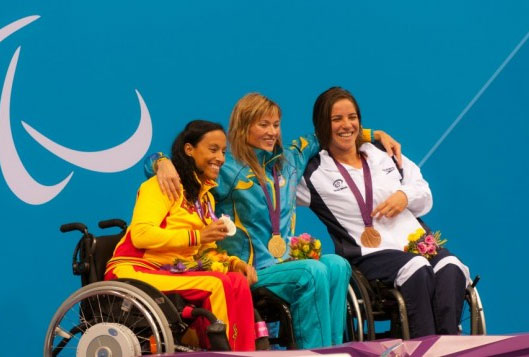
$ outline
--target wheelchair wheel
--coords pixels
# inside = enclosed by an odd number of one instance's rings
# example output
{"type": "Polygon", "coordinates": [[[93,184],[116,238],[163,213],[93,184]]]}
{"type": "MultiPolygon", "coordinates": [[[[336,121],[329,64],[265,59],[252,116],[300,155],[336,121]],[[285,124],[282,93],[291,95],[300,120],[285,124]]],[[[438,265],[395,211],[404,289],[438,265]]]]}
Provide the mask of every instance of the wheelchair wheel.
{"type": "Polygon", "coordinates": [[[477,289],[469,285],[466,290],[464,303],[459,327],[461,335],[486,335],[486,327],[484,311],[477,289]]]}
{"type": "MultiPolygon", "coordinates": [[[[361,279],[362,276],[354,271],[351,277],[351,281],[352,291],[357,301],[360,313],[358,315],[360,318],[355,322],[355,326],[357,326],[358,335],[356,337],[358,341],[369,340],[375,340],[375,333],[374,316],[369,293],[361,279]]],[[[348,294],[349,299],[352,294],[348,294]]]]}
{"type": "Polygon", "coordinates": [[[396,310],[399,313],[395,313],[391,321],[392,326],[392,330],[397,334],[404,340],[409,340],[411,336],[410,335],[408,318],[406,304],[399,290],[393,288],[388,290],[388,293],[391,294],[396,304],[396,310]]]}
{"type": "Polygon", "coordinates": [[[155,301],[146,292],[132,285],[117,281],[105,281],[90,284],[76,291],[61,305],[53,317],[46,334],[44,346],[44,356],[106,356],[119,355],[124,357],[169,352],[174,352],[174,344],[173,335],[167,319],[155,301]]]}
{"type": "Polygon", "coordinates": [[[478,320],[476,334],[479,335],[486,335],[486,324],[485,315],[482,303],[478,292],[476,288],[473,288],[476,297],[477,311],[477,318],[478,320]]]}
{"type": "Polygon", "coordinates": [[[360,271],[353,269],[353,273],[351,279],[352,292],[356,295],[361,318],[353,324],[358,327],[358,341],[367,340],[374,340],[380,338],[401,338],[405,340],[410,339],[408,322],[406,306],[401,294],[397,289],[388,287],[379,282],[368,282],[360,271]],[[375,322],[390,321],[389,331],[384,331],[376,332],[375,322]]]}
{"type": "Polygon", "coordinates": [[[348,287],[347,304],[347,329],[348,337],[347,335],[349,341],[362,342],[364,339],[364,321],[362,316],[361,305],[363,302],[358,299],[353,289],[350,284],[348,287]]]}

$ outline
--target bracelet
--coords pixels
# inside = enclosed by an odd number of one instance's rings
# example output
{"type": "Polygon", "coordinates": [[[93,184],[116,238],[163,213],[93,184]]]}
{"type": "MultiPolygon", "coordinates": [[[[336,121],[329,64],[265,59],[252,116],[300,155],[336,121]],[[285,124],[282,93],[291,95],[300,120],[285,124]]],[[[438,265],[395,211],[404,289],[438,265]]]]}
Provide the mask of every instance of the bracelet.
{"type": "Polygon", "coordinates": [[[167,157],[163,156],[159,158],[155,161],[155,164],[158,164],[161,160],[168,159],[167,157]]]}
{"type": "Polygon", "coordinates": [[[153,171],[155,172],[157,171],[159,162],[164,159],[170,159],[166,156],[165,156],[163,152],[158,152],[155,154],[157,158],[153,163],[152,165],[153,167],[153,171]]]}
{"type": "Polygon", "coordinates": [[[374,133],[374,130],[372,130],[370,131],[371,143],[374,143],[376,141],[374,133]]]}

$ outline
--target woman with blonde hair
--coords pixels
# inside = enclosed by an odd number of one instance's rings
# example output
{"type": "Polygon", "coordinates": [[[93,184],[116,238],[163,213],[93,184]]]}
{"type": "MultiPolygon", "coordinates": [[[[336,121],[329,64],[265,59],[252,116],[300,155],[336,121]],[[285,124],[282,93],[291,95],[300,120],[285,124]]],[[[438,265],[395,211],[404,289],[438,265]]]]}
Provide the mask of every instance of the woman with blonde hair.
{"type": "MultiPolygon", "coordinates": [[[[257,269],[258,281],[252,288],[265,287],[289,303],[292,313],[296,342],[299,348],[312,348],[341,344],[343,340],[347,288],[351,272],[351,268],[346,260],[334,254],[323,255],[319,260],[309,259],[284,262],[289,258],[288,239],[294,235],[296,199],[296,188],[310,159],[319,152],[320,146],[315,135],[299,137],[287,147],[282,146],[280,131],[281,110],[278,105],[261,94],[251,93],[246,95],[237,102],[231,114],[228,135],[230,150],[226,156],[226,162],[220,171],[218,185],[213,192],[217,203],[216,213],[228,215],[233,218],[237,228],[235,235],[218,243],[230,254],[238,257],[257,269]]],[[[158,175],[161,186],[169,190],[170,181],[176,175],[168,160],[160,160],[160,155],[154,155],[146,164],[146,171],[152,170],[152,166],[159,166],[158,175]]],[[[387,134],[381,133],[386,140],[392,140],[387,134]]]]}

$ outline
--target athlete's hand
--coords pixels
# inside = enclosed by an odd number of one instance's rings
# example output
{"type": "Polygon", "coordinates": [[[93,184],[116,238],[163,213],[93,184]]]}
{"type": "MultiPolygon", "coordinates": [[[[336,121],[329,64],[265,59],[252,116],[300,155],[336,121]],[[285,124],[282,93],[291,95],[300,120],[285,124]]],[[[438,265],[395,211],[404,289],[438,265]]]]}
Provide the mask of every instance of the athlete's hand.
{"type": "Polygon", "coordinates": [[[181,184],[180,178],[171,160],[164,158],[157,162],[156,173],[157,178],[161,191],[168,196],[171,200],[175,200],[178,198],[181,184]]]}
{"type": "Polygon", "coordinates": [[[384,147],[386,151],[390,157],[395,156],[398,164],[399,168],[402,168],[402,164],[401,145],[394,139],[389,135],[383,131],[379,130],[375,130],[373,133],[375,140],[379,141],[384,147]]]}
{"type": "Polygon", "coordinates": [[[239,272],[245,275],[247,279],[247,281],[250,286],[256,283],[258,280],[256,271],[254,267],[249,265],[242,261],[238,261],[234,266],[234,270],[235,272],[239,272]]]}
{"type": "Polygon", "coordinates": [[[200,242],[204,244],[218,241],[222,240],[226,237],[228,230],[224,223],[219,220],[217,220],[206,226],[200,230],[200,242]]]}
{"type": "Polygon", "coordinates": [[[406,194],[402,191],[399,190],[394,193],[387,199],[376,207],[372,213],[371,216],[377,219],[384,217],[391,218],[396,216],[402,212],[406,208],[408,204],[408,200],[406,194]]]}
{"type": "Polygon", "coordinates": [[[246,269],[245,273],[248,283],[250,286],[256,283],[258,280],[256,271],[254,267],[247,264],[246,265],[246,269]]]}

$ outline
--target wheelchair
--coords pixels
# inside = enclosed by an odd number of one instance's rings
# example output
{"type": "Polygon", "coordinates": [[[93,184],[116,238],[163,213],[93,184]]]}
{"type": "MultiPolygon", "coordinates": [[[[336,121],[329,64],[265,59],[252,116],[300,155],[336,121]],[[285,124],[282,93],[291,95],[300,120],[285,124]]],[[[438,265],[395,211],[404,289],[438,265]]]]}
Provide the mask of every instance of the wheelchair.
{"type": "MultiPolygon", "coordinates": [[[[352,331],[354,338],[358,341],[385,338],[401,338],[406,341],[410,339],[408,320],[405,302],[399,290],[385,284],[378,280],[370,281],[353,265],[350,291],[348,297],[350,304],[357,304],[359,311],[356,316],[352,316],[354,329],[352,331]],[[375,322],[389,321],[389,331],[375,332],[375,322]],[[357,296],[356,301],[352,300],[357,296]]],[[[467,335],[486,335],[486,326],[484,310],[476,286],[480,278],[478,275],[466,289],[463,310],[459,326],[460,334],[467,335]]]]}
{"type": "MultiPolygon", "coordinates": [[[[294,350],[298,348],[295,338],[292,321],[292,317],[289,304],[266,288],[262,287],[252,290],[252,294],[255,308],[266,323],[274,322],[279,323],[279,331],[277,337],[269,337],[270,344],[284,347],[288,350],[294,350]]],[[[346,320],[344,336],[344,342],[361,342],[364,338],[363,329],[362,318],[361,305],[358,298],[351,285],[348,288],[346,304],[346,320]]]]}
{"type": "MultiPolygon", "coordinates": [[[[44,346],[44,356],[85,355],[109,356],[118,353],[123,356],[132,356],[179,351],[184,352],[192,352],[197,348],[187,346],[182,342],[182,338],[193,318],[201,316],[209,320],[210,324],[207,331],[212,350],[230,350],[225,331],[226,327],[208,310],[196,308],[186,313],[189,308],[178,294],[165,295],[145,282],[131,279],[123,279],[104,281],[104,274],[107,262],[111,258],[116,245],[126,232],[127,224],[118,218],[99,222],[99,227],[103,229],[115,227],[121,228],[120,233],[94,237],[83,223],[71,223],[60,226],[62,232],[80,231],[82,235],[74,250],[72,264],[73,274],[80,276],[82,287],[64,301],[53,316],[46,334],[44,346]]],[[[270,338],[270,343],[285,347],[290,350],[297,349],[289,304],[266,288],[261,287],[252,291],[256,321],[279,322],[279,332],[277,336],[270,338]]],[[[360,321],[360,309],[357,303],[354,308],[348,305],[349,326],[345,341],[355,340],[352,323],[354,316],[360,321]]]]}
{"type": "Polygon", "coordinates": [[[72,266],[73,273],[81,277],[82,288],[73,293],[58,309],[51,320],[46,334],[44,346],[44,356],[70,355],[85,356],[109,356],[114,355],[133,356],[180,351],[189,353],[195,349],[182,344],[182,338],[190,323],[198,317],[206,318],[210,323],[206,330],[212,350],[231,350],[226,335],[226,326],[208,310],[187,305],[179,295],[174,294],[166,295],[146,283],[131,279],[121,279],[110,281],[103,281],[107,261],[111,258],[114,248],[125,233],[127,226],[124,221],[116,219],[99,222],[101,228],[120,227],[122,232],[111,235],[96,237],[89,233],[85,225],[81,223],[72,223],[61,226],[61,232],[80,231],[82,236],[74,250],[72,266]]]}
{"type": "MultiPolygon", "coordinates": [[[[368,281],[365,277],[356,267],[352,266],[352,276],[349,289],[348,300],[350,306],[355,306],[355,314],[351,313],[350,333],[355,341],[371,340],[390,337],[395,338],[410,339],[407,313],[404,300],[400,292],[396,289],[386,285],[380,281],[368,281]],[[375,321],[390,321],[390,331],[375,333],[375,321]]],[[[474,335],[486,335],[486,326],[484,310],[476,286],[480,278],[478,275],[466,289],[463,310],[459,328],[461,334],[474,335]]],[[[418,217],[419,222],[426,231],[431,231],[424,221],[418,217]]],[[[373,144],[380,150],[385,152],[385,148],[377,141],[373,144]]],[[[392,158],[402,178],[403,170],[399,168],[394,156],[392,158]]]]}

